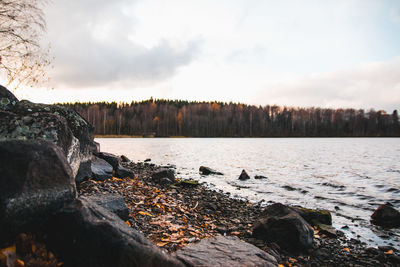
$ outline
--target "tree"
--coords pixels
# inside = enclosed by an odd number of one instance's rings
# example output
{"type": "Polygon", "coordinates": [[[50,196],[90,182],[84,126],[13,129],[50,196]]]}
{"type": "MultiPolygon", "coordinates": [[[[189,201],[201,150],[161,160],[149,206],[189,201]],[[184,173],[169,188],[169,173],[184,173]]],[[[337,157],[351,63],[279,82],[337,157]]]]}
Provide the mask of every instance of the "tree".
{"type": "Polygon", "coordinates": [[[0,0],[0,75],[4,77],[7,81],[6,87],[18,88],[22,84],[36,85],[41,82],[47,79],[45,69],[50,63],[48,56],[48,50],[44,50],[40,45],[40,38],[46,28],[46,24],[42,8],[48,3],[48,0],[0,0]]]}

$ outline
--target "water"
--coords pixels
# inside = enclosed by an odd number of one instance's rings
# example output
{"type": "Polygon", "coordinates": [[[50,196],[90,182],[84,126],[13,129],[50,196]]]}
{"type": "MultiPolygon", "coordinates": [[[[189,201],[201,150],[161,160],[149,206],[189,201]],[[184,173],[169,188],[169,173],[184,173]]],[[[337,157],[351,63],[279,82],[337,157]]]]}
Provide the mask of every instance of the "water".
{"type": "Polygon", "coordinates": [[[391,245],[400,248],[400,229],[387,231],[369,224],[369,217],[379,205],[389,201],[400,211],[400,139],[392,138],[191,138],[111,139],[96,139],[101,145],[101,150],[119,155],[124,154],[134,161],[141,161],[151,157],[152,162],[160,165],[173,164],[177,166],[177,178],[194,178],[206,183],[209,187],[231,193],[233,197],[246,198],[253,202],[262,201],[266,204],[274,202],[304,206],[310,208],[321,208],[331,210],[334,226],[338,229],[346,225],[350,228],[344,231],[348,237],[358,238],[370,245],[391,245]],[[201,176],[198,171],[201,165],[207,166],[224,173],[224,176],[201,176]],[[244,182],[237,179],[243,168],[253,178],[244,182]],[[267,179],[255,180],[254,175],[264,175],[267,179]]]}

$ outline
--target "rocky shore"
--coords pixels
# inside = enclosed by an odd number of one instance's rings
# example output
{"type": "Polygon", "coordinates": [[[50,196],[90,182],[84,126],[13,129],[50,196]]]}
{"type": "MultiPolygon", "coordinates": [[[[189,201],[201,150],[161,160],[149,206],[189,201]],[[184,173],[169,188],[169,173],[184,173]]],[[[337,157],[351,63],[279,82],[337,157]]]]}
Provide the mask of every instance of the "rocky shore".
{"type": "MultiPolygon", "coordinates": [[[[0,88],[0,266],[400,266],[399,248],[391,247],[370,248],[356,239],[347,239],[342,232],[331,227],[332,219],[329,211],[307,209],[300,207],[291,207],[278,203],[267,206],[233,198],[222,192],[213,191],[193,180],[181,180],[175,178],[173,165],[157,166],[149,162],[130,162],[128,158],[101,152],[93,137],[93,128],[77,113],[64,107],[39,104],[18,100],[5,87],[0,88]]],[[[400,215],[394,208],[387,204],[380,206],[372,216],[372,222],[385,227],[398,227],[400,215]]],[[[198,170],[205,174],[222,174],[203,166],[198,170]]],[[[239,178],[245,181],[249,177],[244,170],[239,178]]]]}

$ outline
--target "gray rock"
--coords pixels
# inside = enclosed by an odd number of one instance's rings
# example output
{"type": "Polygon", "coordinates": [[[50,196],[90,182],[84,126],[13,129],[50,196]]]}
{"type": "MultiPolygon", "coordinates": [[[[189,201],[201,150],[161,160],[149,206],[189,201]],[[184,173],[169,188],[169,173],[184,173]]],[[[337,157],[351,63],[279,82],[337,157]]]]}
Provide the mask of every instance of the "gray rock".
{"type": "Polygon", "coordinates": [[[171,183],[175,182],[175,178],[174,171],[173,169],[168,169],[162,168],[156,171],[152,174],[152,179],[156,182],[160,183],[161,180],[165,181],[164,182],[164,183],[166,182],[164,178],[167,178],[171,183]]]}
{"type": "Polygon", "coordinates": [[[123,220],[128,220],[129,216],[129,210],[126,205],[121,195],[117,194],[98,194],[100,195],[95,195],[87,197],[89,199],[94,202],[98,205],[113,213],[117,215],[123,220]]]}
{"type": "Polygon", "coordinates": [[[400,227],[400,212],[395,209],[390,203],[386,203],[379,206],[374,212],[371,216],[371,221],[373,224],[385,227],[392,228],[400,227]]]}
{"type": "Polygon", "coordinates": [[[265,176],[261,175],[255,175],[254,178],[257,179],[269,179],[265,176]]]}
{"type": "Polygon", "coordinates": [[[140,233],[130,227],[118,217],[114,214],[99,206],[87,198],[82,197],[63,208],[45,223],[49,246],[57,252],[68,266],[179,266],[184,266],[180,261],[164,252],[149,241],[140,233]]]}
{"type": "Polygon", "coordinates": [[[250,179],[250,177],[244,169],[243,169],[238,179],[241,180],[246,180],[250,179]]]}
{"type": "Polygon", "coordinates": [[[20,231],[24,231],[35,226],[41,221],[50,216],[66,203],[76,198],[76,188],[71,168],[66,159],[61,149],[51,142],[43,141],[6,140],[0,142],[0,243],[7,241],[20,231]]]}
{"type": "Polygon", "coordinates": [[[222,175],[224,174],[208,167],[202,166],[200,166],[199,171],[200,171],[202,175],[208,175],[213,174],[218,175],[222,175]]]}
{"type": "Polygon", "coordinates": [[[80,183],[89,179],[92,177],[92,171],[91,164],[92,160],[91,159],[80,163],[80,165],[77,174],[75,178],[76,183],[80,183]]]}
{"type": "Polygon", "coordinates": [[[208,266],[212,267],[217,266],[269,266],[267,267],[277,266],[278,264],[275,258],[266,252],[258,248],[251,244],[245,242],[236,237],[230,237],[218,236],[211,238],[204,239],[197,243],[188,245],[175,253],[176,257],[180,260],[185,263],[186,266],[208,266]]]}
{"type": "Polygon", "coordinates": [[[262,219],[254,225],[252,236],[258,239],[270,242],[275,242],[282,248],[289,251],[302,251],[311,248],[313,241],[313,230],[311,227],[299,214],[288,207],[280,203],[276,203],[269,206],[264,210],[262,219]]]}
{"type": "Polygon", "coordinates": [[[62,148],[73,171],[73,176],[77,175],[81,162],[87,162],[96,146],[93,139],[93,132],[94,128],[82,117],[78,113],[71,109],[57,105],[50,105],[35,103],[26,100],[18,101],[14,95],[5,88],[0,86],[0,111],[4,111],[0,114],[0,139],[13,138],[26,140],[35,139],[41,139],[53,142],[62,148]]]}
{"type": "Polygon", "coordinates": [[[113,177],[113,168],[109,163],[102,159],[98,158],[94,156],[91,163],[92,176],[94,180],[105,181],[103,180],[109,179],[113,177]]]}
{"type": "Polygon", "coordinates": [[[129,178],[127,177],[133,178],[135,176],[133,172],[125,168],[120,165],[118,165],[115,171],[115,176],[119,178],[129,178]]]}
{"type": "Polygon", "coordinates": [[[0,110],[6,111],[9,110],[13,109],[13,105],[14,107],[19,101],[11,92],[4,87],[0,85],[0,110]]]}
{"type": "Polygon", "coordinates": [[[105,152],[98,152],[100,153],[95,153],[95,154],[97,157],[102,159],[106,161],[112,166],[115,171],[119,165],[120,162],[120,158],[117,156],[113,154],[105,152]]]}

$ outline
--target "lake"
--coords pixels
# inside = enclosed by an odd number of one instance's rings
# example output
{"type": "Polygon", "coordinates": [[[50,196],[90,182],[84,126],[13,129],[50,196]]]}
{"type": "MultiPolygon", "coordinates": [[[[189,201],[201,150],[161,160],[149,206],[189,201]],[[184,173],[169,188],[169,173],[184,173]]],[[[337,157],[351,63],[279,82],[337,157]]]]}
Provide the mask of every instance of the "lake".
{"type": "Polygon", "coordinates": [[[277,202],[313,208],[329,209],[332,213],[334,226],[338,229],[349,226],[341,230],[349,237],[358,238],[370,245],[385,245],[400,246],[400,229],[387,231],[370,224],[369,217],[381,203],[390,202],[400,211],[400,138],[148,138],[98,138],[102,151],[119,155],[124,154],[133,161],[143,161],[149,157],[153,163],[160,165],[176,164],[176,177],[197,179],[213,189],[231,193],[232,197],[245,198],[252,202],[262,201],[266,204],[277,202]],[[198,170],[203,165],[224,173],[224,176],[201,176],[198,170]],[[243,168],[252,179],[244,181],[237,180],[243,168]],[[263,175],[265,179],[254,179],[254,175],[263,175]]]}

